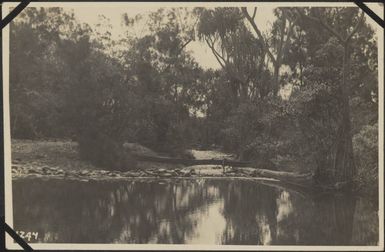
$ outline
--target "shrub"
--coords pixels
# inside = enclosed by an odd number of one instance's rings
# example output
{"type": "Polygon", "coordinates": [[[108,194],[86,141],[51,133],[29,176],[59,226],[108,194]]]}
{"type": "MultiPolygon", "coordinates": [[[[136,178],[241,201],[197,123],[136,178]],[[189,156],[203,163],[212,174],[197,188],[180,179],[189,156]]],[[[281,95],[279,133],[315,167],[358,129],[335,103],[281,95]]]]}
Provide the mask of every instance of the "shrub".
{"type": "Polygon", "coordinates": [[[367,192],[374,195],[378,193],[378,124],[372,125],[367,125],[362,128],[360,132],[353,136],[353,146],[355,155],[355,159],[357,172],[355,180],[359,190],[367,192]]]}
{"type": "Polygon", "coordinates": [[[102,133],[94,133],[91,131],[85,133],[78,137],[79,151],[80,157],[85,160],[90,161],[93,165],[104,168],[110,170],[118,170],[122,171],[129,170],[136,168],[136,162],[132,155],[123,149],[123,144],[102,133]]]}

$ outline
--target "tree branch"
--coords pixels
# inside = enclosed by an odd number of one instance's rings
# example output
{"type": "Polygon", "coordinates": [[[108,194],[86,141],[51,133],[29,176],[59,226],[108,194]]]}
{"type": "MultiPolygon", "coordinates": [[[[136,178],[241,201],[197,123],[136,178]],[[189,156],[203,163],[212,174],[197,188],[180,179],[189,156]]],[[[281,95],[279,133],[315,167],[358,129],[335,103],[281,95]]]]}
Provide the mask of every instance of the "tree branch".
{"type": "MultiPolygon", "coordinates": [[[[276,64],[276,60],[273,54],[271,53],[265,40],[263,37],[261,32],[257,26],[254,20],[249,14],[246,7],[242,7],[241,9],[246,18],[249,22],[257,34],[260,41],[264,50],[269,56],[274,65],[276,64]]],[[[255,11],[256,13],[256,8],[255,11]]]]}
{"type": "MultiPolygon", "coordinates": [[[[214,47],[214,43],[213,43],[210,38],[210,43],[208,38],[205,38],[205,40],[207,44],[212,51],[219,64],[220,64],[223,69],[225,69],[224,63],[222,63],[220,59],[221,57],[217,51],[216,51],[214,47]]],[[[222,59],[223,61],[223,58],[222,59]]]]}
{"type": "Polygon", "coordinates": [[[284,43],[284,36],[286,24],[287,19],[286,12],[283,10],[282,9],[283,21],[281,24],[280,29],[281,30],[280,39],[277,50],[277,56],[276,60],[278,64],[281,60],[282,51],[284,43]]]}
{"type": "Polygon", "coordinates": [[[254,9],[254,10],[252,18],[254,21],[255,15],[256,17],[257,7],[254,8],[254,9]]]}

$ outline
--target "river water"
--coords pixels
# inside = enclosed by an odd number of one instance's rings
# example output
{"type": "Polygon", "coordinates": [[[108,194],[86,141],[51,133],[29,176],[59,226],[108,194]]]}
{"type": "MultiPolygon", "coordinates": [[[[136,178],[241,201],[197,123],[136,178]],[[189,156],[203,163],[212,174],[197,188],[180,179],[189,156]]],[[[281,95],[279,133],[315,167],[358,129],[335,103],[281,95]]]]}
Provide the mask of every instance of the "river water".
{"type": "Polygon", "coordinates": [[[376,245],[378,241],[378,219],[377,206],[367,199],[346,195],[331,195],[319,197],[305,196],[277,188],[261,184],[255,181],[224,178],[220,179],[170,179],[166,180],[144,179],[93,181],[86,182],[60,179],[25,178],[13,181],[14,228],[18,231],[31,232],[38,232],[38,237],[29,242],[60,243],[135,243],[192,244],[305,245],[376,245]]]}

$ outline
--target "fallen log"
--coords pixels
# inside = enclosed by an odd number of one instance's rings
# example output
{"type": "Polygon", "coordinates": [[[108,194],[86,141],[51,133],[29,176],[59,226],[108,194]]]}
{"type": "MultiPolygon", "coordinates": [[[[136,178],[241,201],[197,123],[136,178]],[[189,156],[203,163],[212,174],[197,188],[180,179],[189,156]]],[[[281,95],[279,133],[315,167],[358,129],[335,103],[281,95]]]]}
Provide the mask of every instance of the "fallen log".
{"type": "Polygon", "coordinates": [[[249,169],[255,169],[252,173],[253,176],[258,176],[275,179],[287,184],[289,184],[298,188],[309,189],[313,190],[319,193],[329,192],[350,190],[352,185],[348,182],[344,181],[335,183],[325,184],[320,183],[316,182],[315,178],[313,173],[298,173],[292,172],[276,171],[249,167],[249,169]]]}
{"type": "Polygon", "coordinates": [[[319,189],[323,191],[341,191],[347,187],[345,182],[340,182],[335,184],[325,185],[319,184],[315,182],[314,175],[313,173],[300,173],[280,171],[271,170],[252,167],[252,162],[246,162],[223,159],[201,159],[197,160],[193,159],[171,158],[165,157],[160,157],[141,155],[134,155],[137,160],[140,161],[177,164],[181,164],[189,166],[198,165],[219,165],[226,166],[239,167],[245,172],[249,175],[255,177],[262,177],[275,179],[285,183],[289,184],[305,189],[319,189]],[[249,171],[243,170],[244,169],[250,169],[249,171]]]}
{"type": "Polygon", "coordinates": [[[198,159],[200,160],[193,159],[171,158],[163,157],[159,157],[140,155],[135,155],[135,158],[139,161],[145,161],[152,162],[165,163],[182,164],[190,166],[195,165],[221,165],[226,166],[243,167],[247,167],[252,165],[252,163],[250,162],[246,162],[238,161],[223,159],[198,159]]]}
{"type": "Polygon", "coordinates": [[[264,169],[254,168],[253,176],[258,176],[276,179],[281,181],[284,182],[303,187],[312,187],[314,184],[314,175],[311,173],[298,173],[292,172],[276,171],[264,169]]]}

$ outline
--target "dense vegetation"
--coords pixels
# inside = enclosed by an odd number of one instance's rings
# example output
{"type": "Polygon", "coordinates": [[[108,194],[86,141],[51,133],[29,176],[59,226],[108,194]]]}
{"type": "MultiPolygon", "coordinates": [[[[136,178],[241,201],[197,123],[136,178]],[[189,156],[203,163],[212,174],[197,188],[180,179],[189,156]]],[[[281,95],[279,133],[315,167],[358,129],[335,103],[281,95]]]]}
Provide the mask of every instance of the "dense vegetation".
{"type": "Polygon", "coordinates": [[[135,166],[135,161],[122,147],[124,142],[136,142],[160,152],[180,157],[185,149],[195,147],[207,148],[214,145],[237,154],[239,159],[253,161],[256,167],[281,170],[315,172],[318,182],[335,182],[355,179],[361,187],[375,192],[378,178],[378,118],[377,41],[374,32],[357,8],[276,8],[274,12],[276,18],[270,30],[262,32],[255,20],[255,15],[261,15],[257,9],[231,8],[160,9],[146,16],[129,17],[123,16],[127,33],[124,39],[112,39],[107,19],[100,18],[100,24],[93,28],[77,21],[75,15],[60,8],[28,8],[11,25],[10,70],[11,133],[13,138],[72,138],[78,142],[80,154],[83,158],[99,165],[115,169],[127,169],[135,166]],[[193,41],[200,41],[211,50],[221,69],[203,69],[185,47],[193,41]],[[142,24],[146,31],[140,36],[131,32],[137,24],[142,24]]]}

